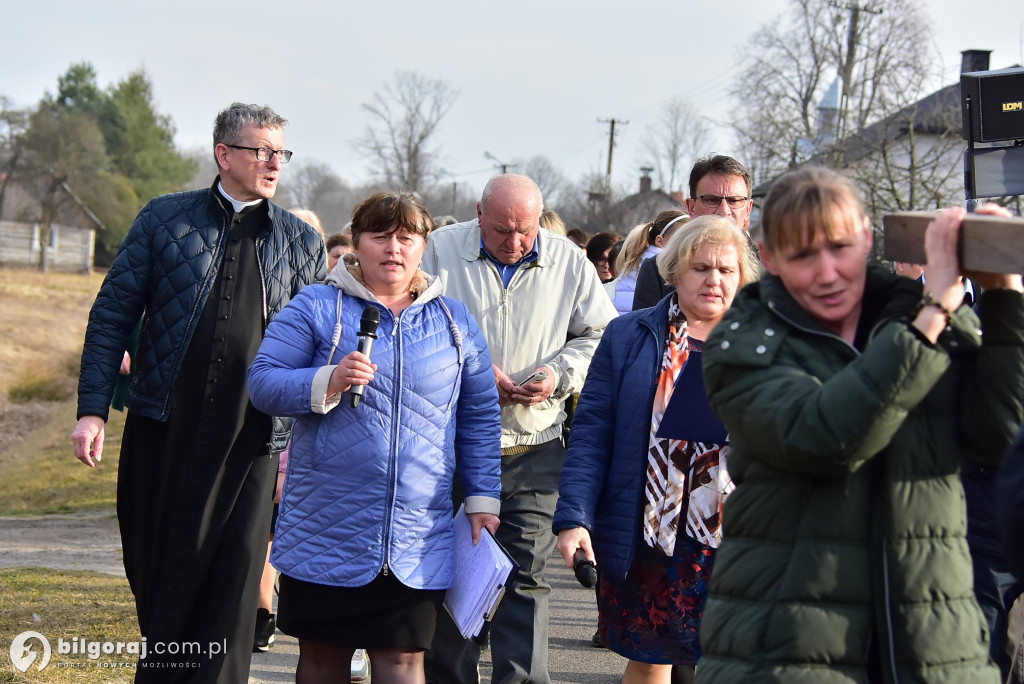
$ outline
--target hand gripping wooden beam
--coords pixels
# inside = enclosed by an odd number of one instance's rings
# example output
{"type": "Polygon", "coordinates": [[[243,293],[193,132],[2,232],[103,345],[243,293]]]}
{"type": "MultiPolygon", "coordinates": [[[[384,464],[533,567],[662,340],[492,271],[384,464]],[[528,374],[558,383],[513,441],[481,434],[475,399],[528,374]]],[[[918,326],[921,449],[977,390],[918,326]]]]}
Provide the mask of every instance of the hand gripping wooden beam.
{"type": "MultiPolygon", "coordinates": [[[[961,237],[960,252],[961,267],[965,270],[994,273],[1024,273],[1024,219],[968,214],[964,221],[961,237]]],[[[935,216],[935,212],[902,212],[883,216],[884,242],[884,259],[921,264],[925,264],[924,236],[927,225],[935,216]]]]}

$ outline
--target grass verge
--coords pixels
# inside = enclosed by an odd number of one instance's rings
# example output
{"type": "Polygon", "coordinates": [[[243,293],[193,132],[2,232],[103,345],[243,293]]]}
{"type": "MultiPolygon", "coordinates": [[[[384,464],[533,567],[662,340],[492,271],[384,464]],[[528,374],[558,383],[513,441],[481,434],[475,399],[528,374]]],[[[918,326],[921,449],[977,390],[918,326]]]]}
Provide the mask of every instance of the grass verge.
{"type": "Polygon", "coordinates": [[[74,397],[59,404],[45,416],[37,429],[13,446],[0,457],[0,515],[31,515],[110,510],[115,508],[117,468],[125,414],[112,410],[107,424],[103,459],[96,468],[88,468],[75,459],[69,437],[75,423],[76,401],[74,397]]]}
{"type": "Polygon", "coordinates": [[[4,663],[9,664],[8,653],[12,639],[28,629],[44,635],[51,645],[51,661],[41,672],[37,669],[42,657],[40,644],[36,641],[27,642],[39,655],[26,672],[21,673],[9,665],[0,669],[0,684],[36,683],[65,684],[81,682],[130,682],[134,679],[136,656],[99,653],[96,660],[84,655],[58,653],[58,638],[70,644],[72,639],[84,639],[88,642],[138,642],[140,638],[135,613],[134,600],[126,579],[103,574],[30,568],[0,570],[0,641],[4,663]]]}
{"type": "Polygon", "coordinates": [[[44,376],[31,373],[24,373],[11,388],[8,395],[11,402],[21,404],[33,401],[57,402],[65,400],[74,393],[73,378],[56,376],[52,374],[44,376]]]}

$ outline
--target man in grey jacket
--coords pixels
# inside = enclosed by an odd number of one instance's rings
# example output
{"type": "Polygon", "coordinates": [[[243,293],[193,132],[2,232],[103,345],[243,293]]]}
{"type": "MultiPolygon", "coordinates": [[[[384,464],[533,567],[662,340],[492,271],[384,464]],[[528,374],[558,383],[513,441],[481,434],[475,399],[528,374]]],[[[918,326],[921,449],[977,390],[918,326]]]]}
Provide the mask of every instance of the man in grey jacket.
{"type": "MultiPolygon", "coordinates": [[[[551,527],[565,451],[561,436],[565,399],[581,390],[589,364],[605,326],[617,314],[584,252],[567,239],[538,226],[544,203],[538,186],[525,176],[510,174],[493,177],[484,188],[476,220],[442,228],[432,234],[421,267],[443,279],[447,295],[465,302],[483,330],[491,352],[502,411],[502,506],[497,537],[519,566],[512,591],[505,595],[490,628],[493,682],[548,682],[548,599],[550,588],[543,575],[555,542],[551,527]]],[[[427,681],[443,683],[478,681],[479,646],[471,640],[463,640],[447,614],[442,613],[433,645],[427,656],[427,681]]]]}

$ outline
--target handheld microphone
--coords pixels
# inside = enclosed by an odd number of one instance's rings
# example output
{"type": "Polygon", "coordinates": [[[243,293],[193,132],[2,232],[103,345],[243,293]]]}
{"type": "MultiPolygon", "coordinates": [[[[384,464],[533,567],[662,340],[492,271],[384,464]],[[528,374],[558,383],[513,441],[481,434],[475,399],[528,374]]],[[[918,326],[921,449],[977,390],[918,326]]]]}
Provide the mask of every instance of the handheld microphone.
{"type": "Polygon", "coordinates": [[[592,588],[596,586],[598,581],[598,575],[595,563],[585,558],[582,550],[578,550],[574,555],[575,564],[573,568],[576,579],[584,588],[592,588]]]}
{"type": "MultiPolygon", "coordinates": [[[[359,340],[357,350],[368,357],[371,353],[373,342],[377,337],[377,331],[380,320],[379,310],[371,304],[365,307],[360,320],[360,329],[358,333],[359,340]]],[[[365,385],[360,384],[352,387],[350,391],[350,402],[352,408],[356,408],[359,404],[365,385]]]]}

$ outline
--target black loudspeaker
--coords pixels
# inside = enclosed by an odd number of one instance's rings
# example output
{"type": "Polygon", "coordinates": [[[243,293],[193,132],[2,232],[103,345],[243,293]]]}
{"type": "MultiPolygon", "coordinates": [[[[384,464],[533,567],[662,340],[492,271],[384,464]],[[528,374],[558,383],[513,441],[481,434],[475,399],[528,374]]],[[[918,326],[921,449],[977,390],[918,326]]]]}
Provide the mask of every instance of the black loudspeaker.
{"type": "Polygon", "coordinates": [[[1024,138],[1024,67],[1015,67],[1006,69],[964,73],[961,77],[961,92],[963,137],[976,143],[991,142],[1024,138]]]}
{"type": "Polygon", "coordinates": [[[986,198],[1019,195],[1024,194],[1024,145],[1002,145],[975,149],[968,157],[967,162],[969,166],[965,168],[966,189],[970,198],[986,198]]]}

